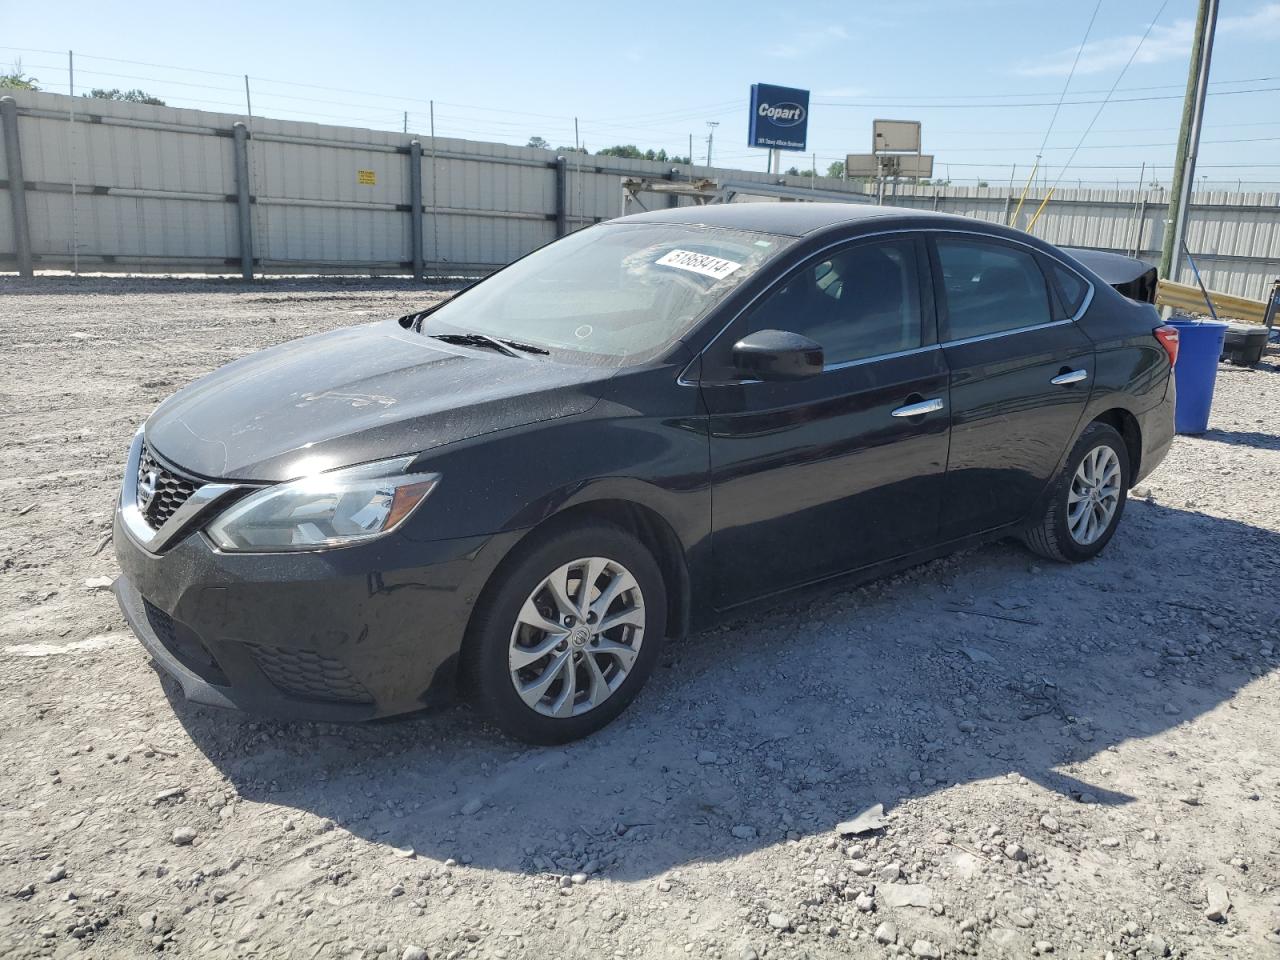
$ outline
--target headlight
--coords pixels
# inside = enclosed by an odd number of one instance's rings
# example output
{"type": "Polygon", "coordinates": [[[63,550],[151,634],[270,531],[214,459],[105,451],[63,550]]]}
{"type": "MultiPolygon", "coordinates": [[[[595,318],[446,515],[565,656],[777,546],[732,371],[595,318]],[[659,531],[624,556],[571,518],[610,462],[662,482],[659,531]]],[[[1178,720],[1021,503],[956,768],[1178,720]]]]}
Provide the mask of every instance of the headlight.
{"type": "Polygon", "coordinates": [[[348,545],[373,539],[393,530],[429,495],[439,481],[439,474],[403,472],[413,460],[412,456],[317,474],[255,492],[227,509],[206,530],[217,546],[226,551],[258,552],[313,550],[348,545]]]}

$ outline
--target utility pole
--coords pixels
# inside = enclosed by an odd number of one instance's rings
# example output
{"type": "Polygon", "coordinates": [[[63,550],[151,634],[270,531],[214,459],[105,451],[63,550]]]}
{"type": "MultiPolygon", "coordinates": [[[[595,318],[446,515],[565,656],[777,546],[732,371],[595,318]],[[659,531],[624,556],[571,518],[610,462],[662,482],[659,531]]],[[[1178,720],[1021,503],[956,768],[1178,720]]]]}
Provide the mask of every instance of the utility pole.
{"type": "Polygon", "coordinates": [[[709,133],[707,139],[707,159],[706,164],[709,168],[712,164],[712,156],[714,129],[719,125],[719,121],[706,121],[706,124],[709,129],[709,133]]]}
{"type": "Polygon", "coordinates": [[[1159,275],[1164,279],[1176,280],[1194,182],[1195,167],[1203,118],[1214,35],[1218,10],[1218,0],[1200,0],[1192,45],[1189,72],[1170,195],[1169,214],[1164,236],[1159,275]]]}

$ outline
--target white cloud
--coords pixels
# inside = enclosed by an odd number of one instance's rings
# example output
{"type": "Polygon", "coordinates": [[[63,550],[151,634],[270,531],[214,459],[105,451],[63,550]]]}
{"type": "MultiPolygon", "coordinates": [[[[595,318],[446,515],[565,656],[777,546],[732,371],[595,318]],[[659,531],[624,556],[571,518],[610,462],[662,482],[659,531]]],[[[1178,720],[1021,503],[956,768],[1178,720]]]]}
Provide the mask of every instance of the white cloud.
{"type": "MultiPolygon", "coordinates": [[[[1134,60],[1138,64],[1151,64],[1175,60],[1185,60],[1189,57],[1194,25],[1191,19],[1179,19],[1170,25],[1154,27],[1134,60]]],[[[1115,72],[1123,67],[1142,37],[1140,32],[1090,42],[1084,46],[1075,73],[1081,75],[1115,72]]],[[[1221,33],[1248,35],[1252,39],[1280,38],[1280,2],[1265,3],[1249,13],[1223,17],[1218,20],[1217,30],[1221,33]]],[[[1078,47],[1070,47],[1033,60],[1025,60],[1014,68],[1015,73],[1029,77],[1069,75],[1078,47]]]]}
{"type": "MultiPolygon", "coordinates": [[[[1085,45],[1075,70],[1077,76],[1118,71],[1126,64],[1142,37],[1141,32],[1093,41],[1085,45]]],[[[1154,27],[1134,59],[1137,64],[1151,64],[1188,57],[1194,24],[1191,20],[1178,20],[1171,25],[1154,27]]],[[[1071,47],[1034,60],[1025,61],[1013,69],[1015,73],[1029,77],[1069,75],[1079,47],[1071,47]]]]}
{"type": "Polygon", "coordinates": [[[1236,16],[1223,17],[1219,20],[1218,30],[1230,33],[1248,33],[1252,39],[1263,39],[1280,37],[1280,3],[1267,3],[1250,13],[1236,16]]]}
{"type": "Polygon", "coordinates": [[[766,55],[780,59],[794,59],[812,54],[822,48],[839,41],[848,39],[848,33],[843,26],[831,25],[820,29],[802,31],[792,35],[790,39],[776,44],[766,49],[766,55]]]}

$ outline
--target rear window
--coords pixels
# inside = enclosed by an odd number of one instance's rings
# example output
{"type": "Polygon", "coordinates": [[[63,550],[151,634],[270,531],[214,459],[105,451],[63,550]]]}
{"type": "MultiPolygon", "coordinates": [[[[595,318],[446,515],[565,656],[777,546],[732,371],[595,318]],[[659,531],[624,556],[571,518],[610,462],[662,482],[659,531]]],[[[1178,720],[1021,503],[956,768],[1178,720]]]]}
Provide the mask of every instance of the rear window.
{"type": "Polygon", "coordinates": [[[1003,332],[1051,322],[1052,318],[1046,281],[1037,261],[1029,251],[1001,243],[964,239],[938,239],[936,245],[945,285],[949,328],[948,339],[956,340],[1003,332]]]}
{"type": "Polygon", "coordinates": [[[1079,274],[1055,262],[1051,267],[1064,308],[1064,317],[1073,317],[1079,310],[1083,303],[1088,290],[1088,284],[1079,274]]]}

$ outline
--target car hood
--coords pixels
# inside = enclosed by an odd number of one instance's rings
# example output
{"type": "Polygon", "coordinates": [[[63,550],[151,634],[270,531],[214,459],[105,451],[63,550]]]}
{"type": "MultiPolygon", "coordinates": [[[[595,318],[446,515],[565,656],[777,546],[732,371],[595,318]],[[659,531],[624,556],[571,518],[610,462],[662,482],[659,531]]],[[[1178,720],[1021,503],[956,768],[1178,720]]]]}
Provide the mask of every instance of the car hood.
{"type": "Polygon", "coordinates": [[[150,449],[175,466],[204,478],[277,482],[326,469],[421,452],[443,444],[499,430],[584,412],[597,401],[591,385],[611,378],[614,369],[561,363],[544,356],[515,357],[449,346],[388,321],[310,336],[256,353],[229,364],[171,396],[148,419],[144,433],[150,449]]]}

